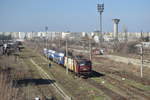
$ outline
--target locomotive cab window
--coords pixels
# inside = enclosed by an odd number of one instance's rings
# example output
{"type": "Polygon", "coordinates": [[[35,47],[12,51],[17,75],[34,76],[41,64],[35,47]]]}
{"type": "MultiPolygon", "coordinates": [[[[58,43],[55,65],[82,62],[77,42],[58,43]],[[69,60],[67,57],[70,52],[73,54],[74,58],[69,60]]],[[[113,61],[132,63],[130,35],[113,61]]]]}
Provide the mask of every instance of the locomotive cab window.
{"type": "Polygon", "coordinates": [[[91,66],[91,61],[82,61],[78,64],[81,66],[91,66]]]}

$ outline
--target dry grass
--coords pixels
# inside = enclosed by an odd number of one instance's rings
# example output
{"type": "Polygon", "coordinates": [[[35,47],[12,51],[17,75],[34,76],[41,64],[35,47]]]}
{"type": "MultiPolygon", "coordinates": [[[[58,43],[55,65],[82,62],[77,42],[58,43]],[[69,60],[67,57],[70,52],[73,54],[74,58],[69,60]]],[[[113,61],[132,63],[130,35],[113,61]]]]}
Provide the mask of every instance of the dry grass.
{"type": "Polygon", "coordinates": [[[1,89],[0,94],[0,96],[1,100],[26,100],[25,96],[26,95],[22,93],[20,88],[19,87],[15,87],[18,85],[14,82],[14,78],[15,79],[19,77],[16,77],[16,73],[15,75],[13,69],[9,68],[4,68],[6,69],[1,69],[0,72],[0,91],[1,89]]]}

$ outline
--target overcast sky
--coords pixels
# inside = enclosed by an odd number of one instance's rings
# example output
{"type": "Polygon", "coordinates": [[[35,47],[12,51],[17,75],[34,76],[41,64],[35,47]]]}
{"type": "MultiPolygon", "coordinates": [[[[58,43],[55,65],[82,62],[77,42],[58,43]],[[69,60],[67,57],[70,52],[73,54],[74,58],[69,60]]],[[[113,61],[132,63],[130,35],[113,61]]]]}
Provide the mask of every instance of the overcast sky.
{"type": "Polygon", "coordinates": [[[150,0],[0,0],[0,31],[22,31],[26,32],[31,31],[44,31],[44,27],[48,25],[49,31],[71,31],[75,32],[86,31],[84,32],[94,31],[98,29],[99,27],[99,15],[97,11],[96,4],[99,3],[104,3],[105,5],[105,9],[103,15],[103,27],[105,32],[111,31],[113,30],[113,26],[112,19],[117,18],[121,19],[119,26],[119,31],[122,31],[123,26],[125,25],[128,29],[128,31],[133,32],[139,31],[140,32],[141,30],[146,31],[144,32],[150,31],[150,0]]]}

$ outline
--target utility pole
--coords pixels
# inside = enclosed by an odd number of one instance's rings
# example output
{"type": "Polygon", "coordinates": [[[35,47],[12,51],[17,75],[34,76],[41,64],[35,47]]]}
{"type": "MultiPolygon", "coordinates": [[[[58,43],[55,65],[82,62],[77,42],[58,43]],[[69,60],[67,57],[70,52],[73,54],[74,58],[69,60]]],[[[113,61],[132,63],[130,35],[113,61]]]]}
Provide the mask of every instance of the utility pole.
{"type": "Polygon", "coordinates": [[[92,37],[92,34],[89,38],[89,51],[90,61],[92,61],[92,40],[95,36],[95,33],[92,37]]]}
{"type": "Polygon", "coordinates": [[[45,29],[46,35],[46,48],[48,49],[47,43],[48,39],[47,33],[48,27],[46,25],[45,29]]]}
{"type": "Polygon", "coordinates": [[[143,78],[143,42],[140,47],[141,59],[141,69],[140,67],[141,78],[143,78]]]}
{"type": "Polygon", "coordinates": [[[63,33],[59,33],[59,38],[58,36],[59,42],[59,48],[61,48],[61,34],[63,33]]]}
{"type": "MultiPolygon", "coordinates": [[[[46,39],[46,48],[48,52],[48,44],[48,42],[47,44],[48,40],[48,36],[47,31],[48,31],[48,27],[47,26],[45,27],[46,37],[45,35],[46,39]]],[[[48,67],[50,67],[50,60],[48,60],[48,67]]],[[[47,59],[50,59],[48,57],[48,53],[47,54],[47,59]]]]}
{"type": "Polygon", "coordinates": [[[147,32],[147,42],[149,42],[150,41],[149,36],[149,32],[147,32]]]}
{"type": "Polygon", "coordinates": [[[141,30],[141,41],[143,41],[143,30],[141,30]]]}
{"type": "Polygon", "coordinates": [[[102,26],[102,14],[104,10],[104,4],[97,4],[97,9],[100,14],[100,23],[99,36],[99,49],[102,44],[103,40],[102,26]]]}
{"type": "Polygon", "coordinates": [[[33,32],[35,31],[32,31],[31,36],[31,40],[33,40],[33,32]]]}
{"type": "Polygon", "coordinates": [[[53,33],[51,32],[50,36],[51,34],[51,44],[53,40],[53,33]]]}
{"type": "Polygon", "coordinates": [[[127,44],[128,38],[128,34],[126,26],[124,24],[123,28],[124,36],[124,40],[127,44]]]}
{"type": "Polygon", "coordinates": [[[89,39],[89,47],[90,57],[90,61],[92,61],[92,50],[91,39],[89,39]]]}
{"type": "MultiPolygon", "coordinates": [[[[68,38],[66,37],[66,57],[68,57],[68,40],[67,40],[68,38]]],[[[66,74],[68,74],[68,63],[67,63],[67,66],[66,66],[66,74]]],[[[68,60],[68,59],[67,60],[68,60]]],[[[68,61],[67,61],[68,62],[68,61]]]]}

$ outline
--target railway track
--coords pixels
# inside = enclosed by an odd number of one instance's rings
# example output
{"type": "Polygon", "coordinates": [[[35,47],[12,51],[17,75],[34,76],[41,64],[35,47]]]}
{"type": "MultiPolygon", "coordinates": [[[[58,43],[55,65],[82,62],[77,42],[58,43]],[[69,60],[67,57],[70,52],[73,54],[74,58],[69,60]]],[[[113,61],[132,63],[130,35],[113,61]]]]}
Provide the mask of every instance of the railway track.
{"type": "MultiPolygon", "coordinates": [[[[150,80],[149,79],[141,78],[138,77],[133,74],[134,73],[120,71],[116,69],[114,65],[109,66],[111,65],[100,65],[98,69],[98,66],[96,69],[100,71],[101,72],[103,72],[107,74],[111,74],[122,77],[126,77],[127,78],[135,81],[138,82],[142,83],[144,85],[149,85],[150,84],[150,80]]],[[[97,66],[101,63],[94,63],[95,66],[97,66]]],[[[115,65],[118,66],[120,65],[115,65]]]]}
{"type": "MultiPolygon", "coordinates": [[[[123,92],[124,91],[129,92],[129,91],[133,93],[138,96],[138,95],[147,99],[148,100],[150,99],[150,97],[144,94],[142,90],[141,92],[140,89],[136,89],[138,88],[131,86],[126,85],[128,84],[123,83],[120,81],[116,79],[109,76],[107,76],[106,75],[105,80],[109,81],[112,85],[116,85],[115,86],[120,88],[120,90],[121,88],[123,92]],[[113,81],[117,84],[113,84],[112,82],[113,81]]],[[[110,89],[99,83],[98,83],[92,79],[89,78],[87,79],[82,78],[84,79],[82,80],[88,83],[96,88],[101,90],[112,99],[115,100],[127,100],[127,98],[122,96],[122,95],[119,94],[115,92],[110,89]]],[[[47,60],[46,58],[45,60],[47,60]]]]}
{"type": "MultiPolygon", "coordinates": [[[[51,80],[50,83],[53,83],[49,85],[53,86],[56,91],[61,95],[64,100],[71,100],[71,97],[66,94],[57,84],[52,82],[51,80]]],[[[45,78],[52,79],[44,70],[31,59],[30,60],[35,66],[39,71],[40,72],[41,72],[42,77],[45,78]]]]}
{"type": "MultiPolygon", "coordinates": [[[[49,85],[48,87],[45,85],[35,85],[36,89],[37,87],[38,92],[40,92],[42,96],[42,98],[41,96],[42,100],[48,99],[53,100],[57,100],[56,96],[55,95],[54,90],[53,92],[49,85]],[[47,95],[47,93],[48,93],[48,94],[47,95]]],[[[43,80],[45,78],[40,74],[40,76],[43,80]]],[[[34,76],[33,72],[32,74],[31,72],[31,76],[34,76]]],[[[22,62],[23,62],[23,61],[22,60],[22,62]]]]}
{"type": "MultiPolygon", "coordinates": [[[[37,90],[41,93],[42,97],[42,99],[45,99],[47,98],[47,95],[45,94],[49,93],[51,96],[49,97],[53,100],[57,100],[55,93],[54,95],[54,90],[53,92],[50,86],[46,87],[48,86],[42,86],[36,85],[37,90]],[[47,93],[45,93],[46,91],[47,93]],[[43,88],[44,88],[44,89],[43,90],[43,88]],[[47,92],[47,91],[48,91],[49,92],[47,92]],[[45,98],[43,98],[43,97],[44,97],[45,98]]],[[[26,63],[23,61],[25,59],[21,58],[20,59],[21,63],[26,65],[26,64],[31,67],[31,66],[26,63]]],[[[40,73],[41,78],[44,79],[46,78],[40,73]]],[[[34,76],[33,72],[32,74],[31,72],[31,76],[34,76]]],[[[49,83],[51,83],[50,81],[49,83]]]]}
{"type": "Polygon", "coordinates": [[[126,100],[128,99],[115,92],[101,84],[94,81],[94,80],[87,78],[89,79],[83,79],[83,80],[96,88],[101,90],[113,100],[126,100]]]}
{"type": "Polygon", "coordinates": [[[112,76],[116,76],[123,77],[122,73],[118,72],[118,71],[107,67],[107,69],[103,67],[100,67],[101,71],[105,73],[107,75],[105,77],[101,77],[105,80],[106,80],[113,85],[120,88],[121,90],[128,93],[129,95],[131,93],[132,94],[143,97],[148,100],[150,99],[149,92],[143,90],[131,85],[127,84],[120,80],[119,80],[115,77],[112,76]]]}
{"type": "Polygon", "coordinates": [[[121,90],[126,92],[130,94],[134,94],[136,97],[140,97],[144,99],[149,100],[150,98],[150,96],[148,96],[149,94],[144,91],[141,90],[133,86],[126,84],[122,81],[120,81],[116,79],[111,77],[112,76],[108,76],[104,78],[105,80],[110,81],[108,82],[115,86],[119,87],[121,90]]]}
{"type": "Polygon", "coordinates": [[[145,91],[138,88],[125,83],[123,81],[119,80],[118,79],[113,77],[111,75],[107,75],[103,77],[100,77],[110,84],[118,88],[124,93],[128,96],[123,96],[117,93],[106,87],[102,84],[101,83],[97,83],[94,79],[89,79],[91,78],[85,79],[83,78],[84,81],[87,82],[93,86],[101,90],[110,97],[112,98],[110,99],[121,100],[132,100],[133,98],[137,100],[144,100],[142,99],[146,100],[150,100],[149,92],[145,92],[145,91]]]}
{"type": "MultiPolygon", "coordinates": [[[[92,86],[93,86],[98,89],[102,91],[113,100],[128,100],[126,98],[117,93],[116,93],[108,88],[104,86],[103,85],[98,83],[91,79],[87,78],[88,79],[82,78],[83,81],[86,82],[92,86]]],[[[44,59],[45,59],[46,62],[48,60],[42,56],[40,56],[44,59]]],[[[61,66],[57,64],[57,65],[61,67],[61,66]]]]}
{"type": "MultiPolygon", "coordinates": [[[[83,81],[86,82],[92,86],[104,92],[106,95],[109,96],[112,100],[127,100],[125,97],[122,96],[119,94],[104,86],[104,85],[97,83],[97,82],[91,79],[87,78],[85,79],[85,78],[82,78],[83,81]]],[[[44,58],[45,60],[48,60],[44,58]]],[[[59,65],[61,67],[60,65],[59,65]]],[[[42,57],[43,58],[43,57],[42,57]]],[[[58,65],[58,64],[57,65],[58,65]]]]}

